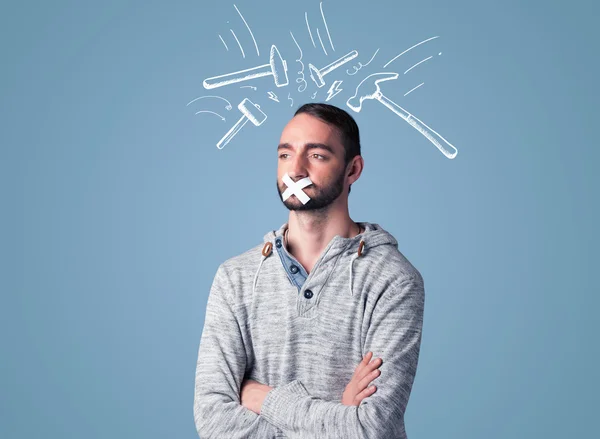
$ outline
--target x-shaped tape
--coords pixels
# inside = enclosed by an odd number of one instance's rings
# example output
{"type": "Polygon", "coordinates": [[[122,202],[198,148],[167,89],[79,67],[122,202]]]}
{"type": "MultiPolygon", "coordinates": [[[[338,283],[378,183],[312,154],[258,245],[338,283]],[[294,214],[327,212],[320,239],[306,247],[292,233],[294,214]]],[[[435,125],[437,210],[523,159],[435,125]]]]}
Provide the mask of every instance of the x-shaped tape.
{"type": "Polygon", "coordinates": [[[310,198],[302,189],[312,184],[312,182],[309,177],[305,177],[297,182],[294,182],[289,176],[287,172],[282,178],[283,183],[287,186],[287,188],[282,195],[283,201],[287,200],[291,195],[295,195],[305,205],[310,199],[310,198]]]}

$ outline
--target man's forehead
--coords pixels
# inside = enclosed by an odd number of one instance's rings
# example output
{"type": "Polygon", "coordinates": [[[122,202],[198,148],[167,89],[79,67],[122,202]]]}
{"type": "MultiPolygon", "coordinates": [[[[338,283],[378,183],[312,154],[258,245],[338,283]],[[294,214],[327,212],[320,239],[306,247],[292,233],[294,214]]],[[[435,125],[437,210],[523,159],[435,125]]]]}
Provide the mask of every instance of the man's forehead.
{"type": "Polygon", "coordinates": [[[280,139],[280,144],[286,144],[293,148],[300,147],[311,144],[323,144],[328,145],[335,149],[342,148],[339,137],[339,133],[336,128],[312,116],[301,114],[296,116],[285,126],[280,139]]]}
{"type": "Polygon", "coordinates": [[[330,132],[335,131],[334,127],[314,116],[306,114],[300,114],[293,117],[284,128],[284,132],[301,128],[301,129],[313,131],[317,132],[330,132]]]}

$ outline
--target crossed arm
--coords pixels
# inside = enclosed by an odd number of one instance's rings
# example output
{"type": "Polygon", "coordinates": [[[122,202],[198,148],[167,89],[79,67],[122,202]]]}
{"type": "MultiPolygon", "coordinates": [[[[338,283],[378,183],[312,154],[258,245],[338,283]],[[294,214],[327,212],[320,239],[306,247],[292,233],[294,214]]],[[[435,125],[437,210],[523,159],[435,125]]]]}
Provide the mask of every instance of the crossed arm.
{"type": "Polygon", "coordinates": [[[238,322],[226,294],[227,280],[220,266],[208,299],[204,328],[200,344],[196,372],[194,402],[194,418],[197,431],[201,439],[220,438],[240,439],[249,437],[262,438],[295,437],[336,438],[405,438],[404,415],[416,372],[420,347],[424,302],[423,279],[407,278],[385,291],[374,309],[364,348],[382,358],[380,385],[375,393],[358,406],[348,406],[336,401],[328,401],[311,396],[300,381],[295,380],[278,387],[264,386],[261,391],[253,392],[258,414],[241,404],[241,391],[246,370],[246,354],[238,322]]]}
{"type": "MultiPolygon", "coordinates": [[[[350,381],[346,386],[342,395],[341,403],[345,405],[353,405],[358,406],[366,398],[372,395],[376,389],[376,385],[368,385],[374,380],[379,377],[380,373],[379,368],[381,364],[381,358],[372,359],[372,352],[368,352],[362,359],[355,369],[350,381]]],[[[242,385],[240,394],[241,404],[245,407],[257,414],[260,414],[263,402],[269,392],[275,388],[250,379],[245,379],[242,385]]]]}

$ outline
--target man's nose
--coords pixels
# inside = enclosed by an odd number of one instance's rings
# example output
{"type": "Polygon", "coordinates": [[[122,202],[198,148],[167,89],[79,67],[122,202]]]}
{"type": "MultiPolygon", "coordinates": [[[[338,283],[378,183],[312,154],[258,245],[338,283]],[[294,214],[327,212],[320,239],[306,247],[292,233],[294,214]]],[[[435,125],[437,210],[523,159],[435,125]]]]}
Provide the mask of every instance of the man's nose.
{"type": "Polygon", "coordinates": [[[296,181],[308,176],[305,157],[302,155],[296,155],[294,158],[288,173],[293,180],[296,181]]]}

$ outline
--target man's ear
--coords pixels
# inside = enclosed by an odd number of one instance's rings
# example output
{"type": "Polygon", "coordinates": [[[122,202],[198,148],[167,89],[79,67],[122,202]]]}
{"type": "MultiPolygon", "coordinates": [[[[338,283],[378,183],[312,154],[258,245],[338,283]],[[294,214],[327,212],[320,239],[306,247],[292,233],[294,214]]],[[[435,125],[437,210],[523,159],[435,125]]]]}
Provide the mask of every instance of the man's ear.
{"type": "Polygon", "coordinates": [[[355,181],[358,179],[362,171],[364,164],[362,157],[359,155],[357,155],[348,163],[346,171],[346,175],[349,177],[355,177],[355,181]]]}

